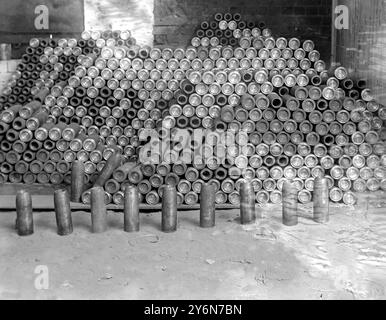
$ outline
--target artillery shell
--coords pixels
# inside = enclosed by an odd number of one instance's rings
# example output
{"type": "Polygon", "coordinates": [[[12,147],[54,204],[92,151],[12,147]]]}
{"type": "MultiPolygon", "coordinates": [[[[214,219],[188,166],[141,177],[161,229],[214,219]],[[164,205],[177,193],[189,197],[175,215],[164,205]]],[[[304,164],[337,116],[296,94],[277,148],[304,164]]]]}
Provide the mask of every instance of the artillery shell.
{"type": "Polygon", "coordinates": [[[247,224],[255,221],[256,219],[255,198],[255,194],[254,189],[251,182],[246,182],[241,184],[240,195],[240,199],[241,203],[240,212],[241,224],[247,224]]]}
{"type": "Polygon", "coordinates": [[[106,231],[107,227],[107,215],[105,201],[105,193],[102,187],[95,187],[91,189],[91,209],[92,231],[94,233],[102,233],[106,231]]]}
{"type": "Polygon", "coordinates": [[[16,211],[17,215],[16,224],[16,228],[19,236],[27,236],[33,234],[34,230],[33,222],[33,218],[32,199],[30,193],[24,190],[17,191],[16,200],[16,211]]]}
{"type": "Polygon", "coordinates": [[[328,183],[327,179],[321,178],[316,178],[314,183],[314,187],[313,200],[314,203],[313,207],[314,221],[318,223],[327,223],[329,220],[329,192],[328,183]]]}
{"type": "Polygon", "coordinates": [[[139,204],[140,200],[139,195],[137,188],[133,186],[130,186],[125,189],[124,204],[124,231],[129,232],[138,232],[140,228],[139,219],[139,204]]]}
{"type": "Polygon", "coordinates": [[[162,202],[162,232],[175,232],[177,229],[177,192],[174,186],[167,185],[163,187],[162,202]]]}
{"type": "Polygon", "coordinates": [[[84,187],[84,183],[85,167],[83,162],[77,160],[73,162],[71,176],[71,201],[74,202],[80,202],[84,187]]]}
{"type": "Polygon", "coordinates": [[[66,190],[56,190],[54,194],[54,201],[56,217],[57,229],[57,234],[63,236],[68,235],[72,233],[73,229],[71,213],[70,201],[68,193],[66,190]]]}
{"type": "Polygon", "coordinates": [[[203,228],[211,228],[215,226],[215,206],[216,194],[215,185],[211,183],[207,183],[202,185],[201,193],[200,206],[200,226],[203,228]]]}
{"type": "Polygon", "coordinates": [[[298,204],[298,191],[294,183],[293,183],[289,181],[285,181],[283,187],[283,204],[282,202],[283,208],[282,214],[283,218],[283,224],[287,226],[294,226],[298,224],[298,216],[297,212],[298,204]]]}
{"type": "Polygon", "coordinates": [[[118,152],[114,152],[108,159],[96,182],[95,181],[95,186],[99,186],[102,187],[111,176],[116,168],[121,164],[122,158],[121,154],[118,152]]]}

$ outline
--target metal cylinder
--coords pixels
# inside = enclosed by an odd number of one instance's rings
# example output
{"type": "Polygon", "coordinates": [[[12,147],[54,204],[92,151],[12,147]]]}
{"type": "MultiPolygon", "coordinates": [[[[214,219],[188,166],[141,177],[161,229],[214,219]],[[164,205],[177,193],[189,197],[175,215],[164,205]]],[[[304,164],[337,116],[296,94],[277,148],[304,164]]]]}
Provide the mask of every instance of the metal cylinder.
{"type": "Polygon", "coordinates": [[[119,191],[120,189],[120,183],[113,179],[108,179],[110,180],[107,180],[104,187],[105,191],[111,194],[113,194],[119,191]]]}
{"type": "Polygon", "coordinates": [[[139,213],[139,205],[140,199],[137,187],[130,186],[125,189],[124,194],[124,232],[138,232],[140,228],[139,213]]]}
{"type": "Polygon", "coordinates": [[[206,183],[201,186],[200,212],[200,226],[203,228],[211,228],[215,226],[215,202],[216,194],[215,185],[211,183],[206,183]]]}
{"type": "Polygon", "coordinates": [[[16,222],[16,228],[19,236],[27,236],[33,234],[34,230],[33,222],[33,218],[32,199],[30,193],[24,190],[19,190],[16,195],[16,211],[17,215],[16,222]]]}
{"type": "Polygon", "coordinates": [[[143,174],[141,170],[141,165],[137,165],[129,171],[128,175],[128,179],[131,183],[136,184],[138,184],[143,178],[143,174]]]}
{"type": "Polygon", "coordinates": [[[70,200],[67,190],[56,190],[54,193],[54,202],[58,235],[64,236],[72,233],[73,229],[71,213],[70,200]]]}
{"type": "Polygon", "coordinates": [[[285,181],[283,185],[282,196],[282,214],[283,224],[287,226],[294,226],[298,224],[298,215],[297,211],[298,205],[298,191],[295,185],[292,181],[285,181]]]}
{"type": "Polygon", "coordinates": [[[253,186],[251,182],[245,182],[241,184],[240,193],[240,220],[241,224],[248,224],[255,221],[256,219],[255,196],[255,194],[253,186]]]}
{"type": "Polygon", "coordinates": [[[175,232],[177,229],[177,191],[175,187],[166,184],[163,188],[162,201],[162,232],[175,232]]]}
{"type": "Polygon", "coordinates": [[[118,152],[113,152],[106,162],[96,181],[94,185],[97,186],[103,187],[108,179],[110,178],[114,171],[121,163],[122,159],[122,155],[118,152]]]}
{"type": "Polygon", "coordinates": [[[92,224],[91,228],[93,233],[104,233],[107,229],[107,215],[105,201],[105,193],[102,187],[98,187],[91,188],[91,197],[90,201],[91,205],[91,220],[92,224]]]}
{"type": "Polygon", "coordinates": [[[72,165],[71,176],[71,201],[76,203],[80,202],[82,193],[83,193],[84,189],[84,183],[85,167],[83,162],[78,160],[75,160],[72,165]]]}
{"type": "Polygon", "coordinates": [[[126,163],[114,170],[113,175],[113,177],[117,182],[121,183],[126,180],[130,171],[135,167],[136,167],[136,163],[134,162],[128,162],[126,163]]]}
{"type": "Polygon", "coordinates": [[[316,178],[314,181],[313,204],[313,217],[315,222],[320,223],[327,223],[329,220],[329,193],[328,180],[324,178],[316,178]]]}

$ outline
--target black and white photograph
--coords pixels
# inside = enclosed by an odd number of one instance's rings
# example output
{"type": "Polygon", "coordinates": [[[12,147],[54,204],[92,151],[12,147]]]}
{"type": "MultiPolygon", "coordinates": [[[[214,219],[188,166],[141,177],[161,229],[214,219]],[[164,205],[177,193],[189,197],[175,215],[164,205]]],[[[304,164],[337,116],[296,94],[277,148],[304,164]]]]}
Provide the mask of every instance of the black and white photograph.
{"type": "Polygon", "coordinates": [[[0,300],[98,300],[141,301],[136,310],[146,319],[218,316],[236,319],[259,313],[243,303],[292,300],[319,301],[386,300],[386,0],[0,0],[0,300]]]}

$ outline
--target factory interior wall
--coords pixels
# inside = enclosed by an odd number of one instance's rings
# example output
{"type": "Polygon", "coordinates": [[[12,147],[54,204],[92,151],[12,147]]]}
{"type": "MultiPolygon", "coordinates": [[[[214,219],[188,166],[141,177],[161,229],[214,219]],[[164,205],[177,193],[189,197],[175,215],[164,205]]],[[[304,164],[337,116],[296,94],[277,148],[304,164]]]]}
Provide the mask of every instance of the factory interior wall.
{"type": "Polygon", "coordinates": [[[12,56],[12,59],[4,60],[0,57],[0,92],[2,91],[20,60],[15,59],[20,58],[30,38],[37,37],[47,37],[52,34],[53,37],[65,37],[69,38],[78,34],[77,30],[83,29],[90,30],[101,30],[114,29],[121,30],[126,29],[131,30],[133,35],[137,40],[139,45],[153,45],[153,16],[154,0],[69,0],[61,2],[50,0],[29,0],[27,3],[22,0],[16,0],[15,4],[8,2],[0,2],[0,43],[12,42],[12,50],[5,55],[12,56]],[[40,3],[48,6],[50,14],[50,28],[47,32],[34,30],[34,27],[29,25],[35,16],[34,9],[40,3]],[[27,16],[23,23],[17,24],[23,14],[27,16]],[[73,20],[76,20],[75,26],[72,25],[73,20]],[[82,10],[74,9],[82,6],[82,10]],[[60,30],[64,31],[61,33],[57,32],[60,30]],[[82,25],[81,29],[78,25],[82,25]]]}
{"type": "MultiPolygon", "coordinates": [[[[86,29],[111,28],[119,28],[126,26],[133,31],[133,35],[142,44],[153,44],[160,47],[176,47],[188,45],[196,29],[203,20],[208,19],[217,12],[240,12],[246,21],[265,21],[272,30],[276,36],[295,37],[314,40],[325,61],[329,63],[331,52],[331,10],[332,0],[295,0],[290,3],[285,0],[261,0],[257,1],[239,0],[214,0],[210,1],[198,0],[84,0],[84,24],[86,29]]],[[[6,66],[0,65],[0,91],[9,77],[9,72],[14,71],[6,66]]],[[[15,62],[10,62],[13,67],[15,62]]]]}
{"type": "Polygon", "coordinates": [[[310,39],[316,42],[316,47],[321,53],[322,58],[327,62],[330,62],[331,50],[331,22],[332,0],[260,0],[256,1],[240,0],[215,0],[211,1],[201,0],[154,0],[154,43],[158,46],[169,46],[176,47],[188,44],[193,34],[202,21],[212,18],[215,13],[220,12],[229,12],[234,13],[239,12],[246,21],[265,22],[269,28],[271,28],[275,36],[294,37],[298,37],[303,40],[310,39]]]}
{"type": "MultiPolygon", "coordinates": [[[[313,39],[325,62],[330,62],[331,52],[331,47],[336,47],[336,60],[349,69],[357,77],[363,77],[368,79],[376,97],[379,102],[386,104],[386,95],[382,88],[386,87],[386,35],[386,0],[361,1],[357,0],[344,0],[334,1],[338,5],[342,4],[348,6],[350,10],[350,30],[336,30],[336,38],[331,40],[332,26],[332,0],[293,0],[290,6],[287,0],[261,0],[257,1],[239,0],[215,0],[211,1],[199,0],[101,0],[95,2],[88,0],[84,0],[85,20],[85,26],[91,29],[96,18],[98,19],[98,27],[114,27],[122,25],[122,13],[129,17],[132,11],[130,8],[135,7],[135,18],[124,21],[132,27],[134,36],[138,39],[145,39],[143,44],[152,44],[161,47],[171,47],[186,46],[202,20],[209,19],[217,12],[240,12],[246,21],[264,21],[273,31],[276,36],[297,37],[304,39],[313,39]],[[141,25],[136,22],[140,16],[147,17],[141,25]],[[152,34],[145,30],[152,27],[152,34]],[[153,16],[149,9],[154,7],[153,16]],[[144,10],[139,9],[142,2],[144,10]]],[[[18,60],[0,61],[0,89],[1,91],[16,67],[18,60]]]]}
{"type": "Polygon", "coordinates": [[[20,61],[21,60],[0,60],[0,93],[6,85],[12,74],[16,69],[17,66],[20,61]]]}
{"type": "Polygon", "coordinates": [[[109,29],[118,30],[130,30],[139,45],[153,45],[153,33],[154,17],[153,12],[154,4],[154,0],[84,0],[84,24],[86,30],[105,30],[109,29]]]}
{"type": "Polygon", "coordinates": [[[379,103],[386,104],[386,4],[386,0],[374,0],[370,1],[352,0],[338,0],[337,5],[346,5],[349,9],[349,29],[336,31],[336,60],[349,69],[349,71],[357,77],[368,79],[369,85],[372,89],[374,96],[379,103]]]}

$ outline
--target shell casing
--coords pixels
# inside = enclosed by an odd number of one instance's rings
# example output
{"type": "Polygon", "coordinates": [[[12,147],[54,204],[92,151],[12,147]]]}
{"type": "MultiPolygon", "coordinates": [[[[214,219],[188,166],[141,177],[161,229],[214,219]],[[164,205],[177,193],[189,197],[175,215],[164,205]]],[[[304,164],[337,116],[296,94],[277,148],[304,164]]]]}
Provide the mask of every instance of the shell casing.
{"type": "Polygon", "coordinates": [[[298,215],[297,211],[298,207],[298,191],[295,185],[292,181],[286,181],[283,186],[282,197],[283,201],[282,205],[283,207],[282,212],[283,224],[287,226],[294,226],[298,224],[298,215]]]}
{"type": "Polygon", "coordinates": [[[323,178],[317,178],[314,180],[313,205],[313,211],[314,221],[318,223],[327,223],[329,220],[329,190],[328,183],[327,179],[323,178]]]}
{"type": "Polygon", "coordinates": [[[72,202],[80,202],[82,194],[84,189],[84,185],[85,167],[83,162],[81,161],[75,160],[72,165],[71,176],[71,197],[70,197],[72,202]]]}
{"type": "Polygon", "coordinates": [[[138,232],[140,228],[139,215],[139,206],[140,200],[138,190],[136,187],[130,186],[125,189],[124,194],[124,231],[129,232],[138,232]]]}
{"type": "Polygon", "coordinates": [[[107,229],[107,216],[105,200],[105,193],[102,187],[95,187],[91,189],[90,199],[91,209],[91,224],[92,224],[91,228],[93,233],[104,233],[107,229]]]}
{"type": "Polygon", "coordinates": [[[162,204],[162,232],[175,232],[177,229],[177,192],[175,186],[166,185],[163,187],[162,204]]]}
{"type": "Polygon", "coordinates": [[[16,222],[16,226],[17,232],[19,236],[27,236],[33,234],[34,231],[33,218],[32,199],[31,194],[23,190],[17,191],[16,200],[16,211],[17,215],[16,222]]]}
{"type": "Polygon", "coordinates": [[[96,186],[100,186],[102,187],[111,176],[116,168],[121,164],[122,159],[122,155],[118,152],[113,152],[113,153],[108,159],[99,176],[94,185],[96,186]]]}
{"type": "Polygon", "coordinates": [[[215,206],[216,196],[215,185],[208,183],[202,185],[201,193],[200,206],[200,226],[203,228],[211,228],[215,226],[215,206]]]}
{"type": "Polygon", "coordinates": [[[241,224],[246,224],[256,221],[255,195],[254,189],[251,182],[246,182],[241,184],[240,195],[240,218],[241,224]]]}
{"type": "Polygon", "coordinates": [[[56,217],[57,229],[57,233],[62,236],[68,235],[72,233],[73,229],[71,213],[70,200],[67,190],[56,190],[54,194],[54,202],[56,217]]]}

